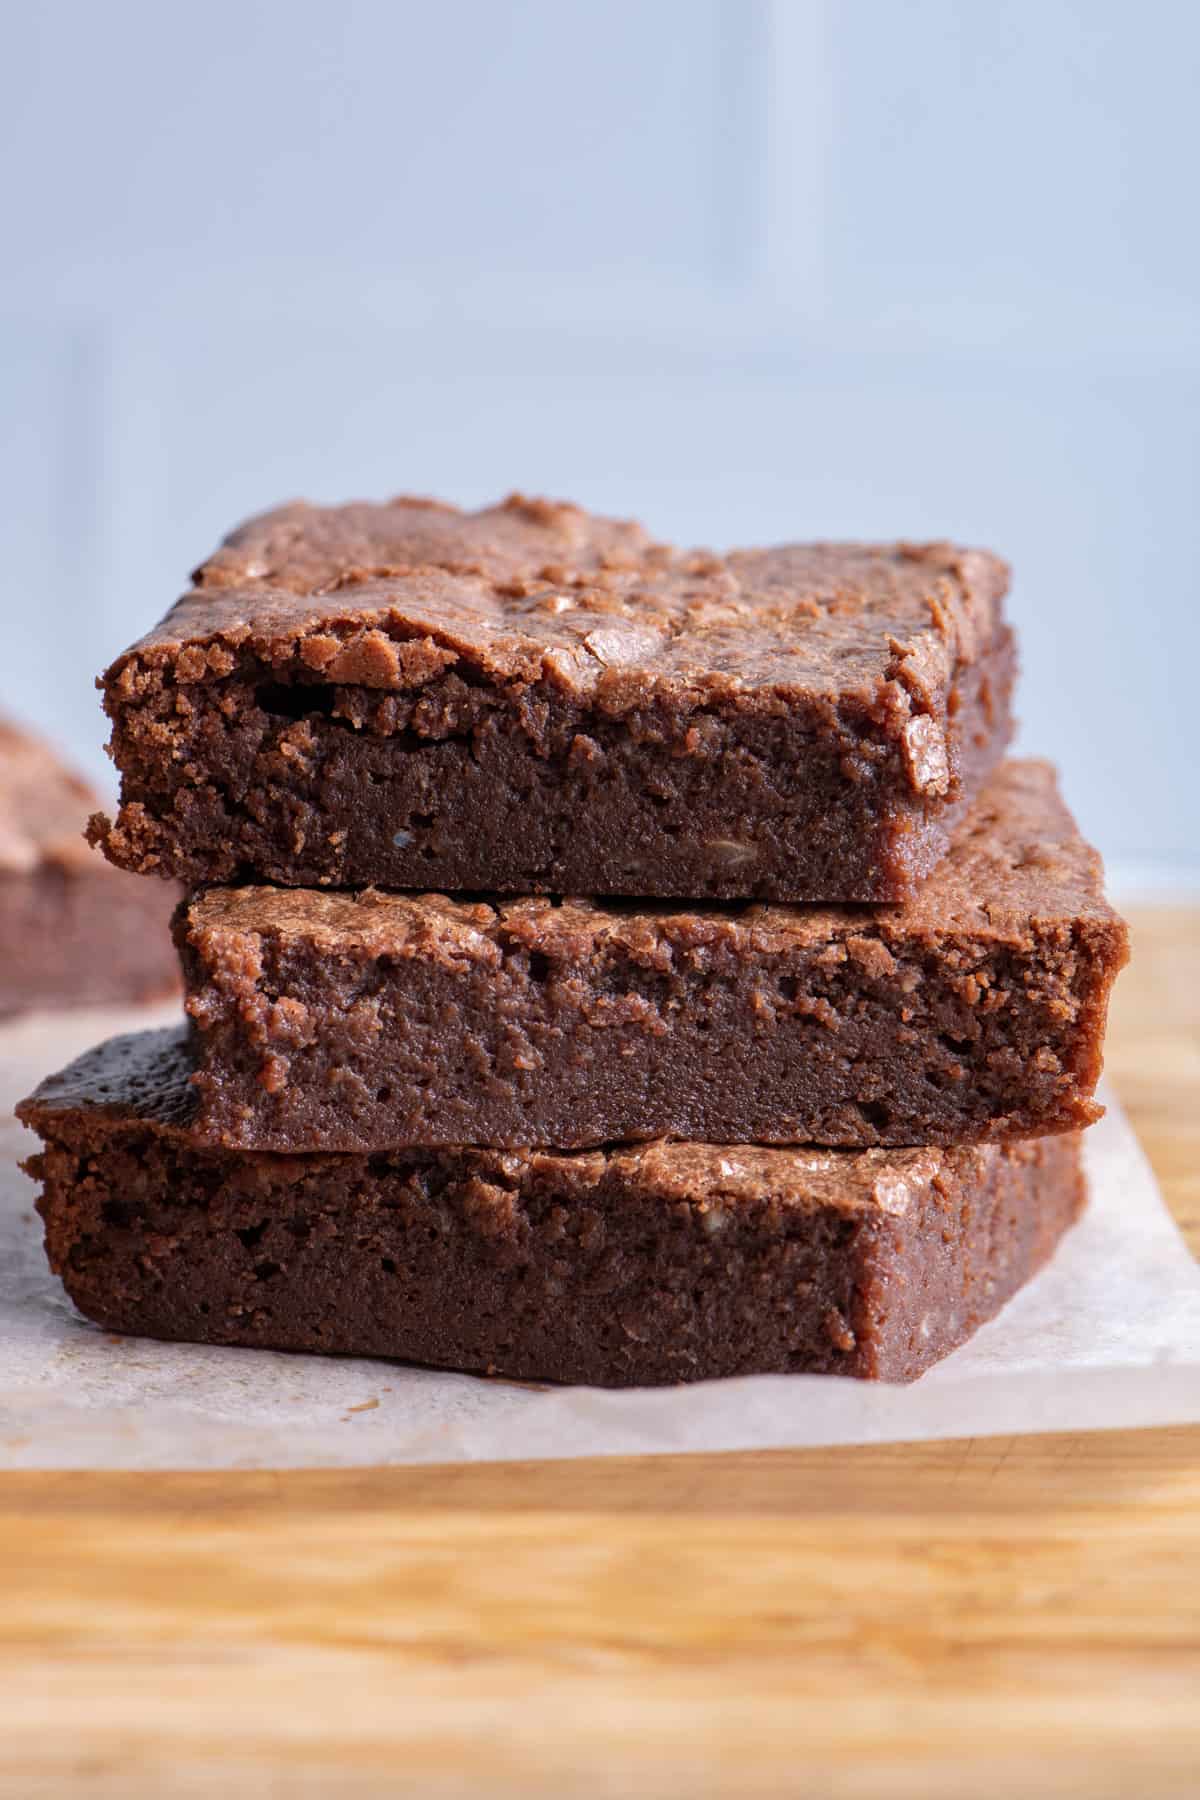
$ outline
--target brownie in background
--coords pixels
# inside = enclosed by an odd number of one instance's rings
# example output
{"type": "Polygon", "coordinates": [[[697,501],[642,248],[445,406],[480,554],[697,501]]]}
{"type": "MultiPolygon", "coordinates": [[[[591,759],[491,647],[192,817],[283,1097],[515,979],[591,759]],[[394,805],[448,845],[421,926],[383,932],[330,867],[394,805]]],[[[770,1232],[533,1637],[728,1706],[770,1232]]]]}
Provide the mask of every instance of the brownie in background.
{"type": "Polygon", "coordinates": [[[0,1017],[45,1007],[62,1008],[104,1003],[140,1002],[176,992],[179,978],[168,922],[178,894],[114,869],[84,841],[84,829],[100,798],[47,744],[25,730],[0,719],[0,1017]]]}

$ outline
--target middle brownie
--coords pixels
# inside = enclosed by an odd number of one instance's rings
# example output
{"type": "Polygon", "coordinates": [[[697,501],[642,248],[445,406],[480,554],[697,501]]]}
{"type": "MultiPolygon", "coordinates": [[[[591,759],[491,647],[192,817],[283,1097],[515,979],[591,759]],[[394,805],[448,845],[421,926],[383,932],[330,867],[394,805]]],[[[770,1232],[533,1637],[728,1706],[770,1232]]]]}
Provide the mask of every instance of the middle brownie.
{"type": "Polygon", "coordinates": [[[955,847],[916,900],[899,907],[706,906],[540,899],[488,902],[422,895],[215,887],[186,902],[175,918],[196,1041],[197,1134],[215,1145],[281,1151],[548,1144],[567,1149],[651,1137],[858,1147],[1018,1138],[1081,1127],[1092,1120],[1109,986],[1126,957],[1124,926],[1103,900],[1099,860],[1080,838],[1044,763],[1008,763],[993,778],[955,847]]]}

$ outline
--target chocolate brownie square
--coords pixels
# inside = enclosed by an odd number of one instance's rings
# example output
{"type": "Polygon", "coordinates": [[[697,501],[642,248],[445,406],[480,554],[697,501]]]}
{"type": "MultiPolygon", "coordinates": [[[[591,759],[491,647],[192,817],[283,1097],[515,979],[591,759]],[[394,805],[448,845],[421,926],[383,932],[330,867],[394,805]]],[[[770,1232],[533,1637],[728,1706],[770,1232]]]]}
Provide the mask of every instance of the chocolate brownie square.
{"type": "Polygon", "coordinates": [[[1080,837],[1046,763],[1008,762],[991,777],[952,849],[915,898],[896,908],[615,903],[598,900],[457,900],[442,896],[212,887],[181,907],[175,925],[196,1039],[197,1132],[218,1145],[266,1150],[367,1151],[399,1146],[583,1146],[664,1136],[713,1142],[810,1143],[848,1147],[961,1142],[1072,1130],[1093,1121],[1109,987],[1126,957],[1126,927],[1104,900],[1099,859],[1080,837]]]}
{"type": "Polygon", "coordinates": [[[291,886],[890,902],[910,897],[948,848],[949,832],[1008,743],[1015,651],[1001,608],[1009,573],[996,556],[943,544],[795,544],[718,556],[654,543],[639,526],[592,516],[573,506],[514,498],[474,514],[414,499],[332,508],[291,504],[235,530],[162,623],[116,660],[102,680],[123,796],[116,823],[98,815],[92,837],[119,866],[205,884],[261,881],[291,886]]]}
{"type": "Polygon", "coordinates": [[[670,1382],[765,1372],[817,1372],[909,1381],[970,1336],[1046,1260],[1085,1202],[1077,1134],[1015,1144],[857,1152],[666,1143],[573,1153],[452,1149],[284,1156],[213,1148],[195,1138],[187,1040],[182,1031],[112,1039],[48,1080],[18,1110],[46,1146],[25,1165],[39,1181],[49,1258],[79,1309],[108,1330],[196,1342],[369,1355],[525,1378],[613,1385],[670,1382]]]}

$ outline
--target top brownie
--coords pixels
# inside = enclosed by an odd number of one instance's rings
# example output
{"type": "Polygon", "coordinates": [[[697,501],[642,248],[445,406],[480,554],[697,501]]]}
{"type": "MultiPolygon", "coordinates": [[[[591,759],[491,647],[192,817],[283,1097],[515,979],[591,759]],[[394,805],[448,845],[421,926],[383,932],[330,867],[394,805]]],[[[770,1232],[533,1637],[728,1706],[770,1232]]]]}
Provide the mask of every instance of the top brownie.
{"type": "Polygon", "coordinates": [[[638,525],[591,516],[574,506],[516,498],[472,514],[422,499],[324,509],[297,502],[233,532],[162,623],[116,660],[102,681],[123,792],[116,822],[97,815],[91,833],[116,864],[199,883],[257,880],[293,885],[844,901],[906,899],[945,851],[950,829],[1008,743],[1015,653],[1001,610],[1008,570],[995,556],[945,545],[794,545],[716,555],[655,544],[638,525]]]}

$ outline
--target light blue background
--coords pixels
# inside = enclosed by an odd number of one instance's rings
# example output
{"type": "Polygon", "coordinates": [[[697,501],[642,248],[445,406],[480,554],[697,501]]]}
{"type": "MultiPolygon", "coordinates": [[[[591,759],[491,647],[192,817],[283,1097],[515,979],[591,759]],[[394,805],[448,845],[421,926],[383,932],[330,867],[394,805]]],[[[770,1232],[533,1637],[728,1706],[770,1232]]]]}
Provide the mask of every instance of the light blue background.
{"type": "Polygon", "coordinates": [[[204,7],[51,1],[5,12],[0,140],[0,482],[7,513],[1,702],[58,732],[97,773],[104,730],[91,684],[97,669],[160,612],[229,523],[280,498],[432,492],[474,504],[517,486],[644,517],[659,535],[720,545],[809,535],[954,536],[998,547],[1016,564],[1013,610],[1024,638],[1023,745],[1059,759],[1076,812],[1111,859],[1189,877],[1200,853],[1196,685],[1200,662],[1200,231],[1200,6],[1147,0],[441,0],[438,6],[370,0],[209,0],[204,7]]]}

